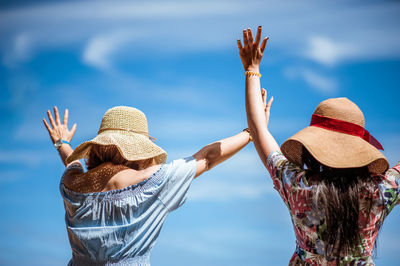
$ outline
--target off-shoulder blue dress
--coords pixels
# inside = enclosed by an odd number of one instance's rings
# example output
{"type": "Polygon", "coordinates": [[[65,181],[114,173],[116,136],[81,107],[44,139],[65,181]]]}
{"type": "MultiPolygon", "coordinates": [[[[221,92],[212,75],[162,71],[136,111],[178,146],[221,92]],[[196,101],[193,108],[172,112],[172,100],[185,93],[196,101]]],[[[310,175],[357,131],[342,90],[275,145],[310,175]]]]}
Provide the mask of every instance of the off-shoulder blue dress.
{"type": "MultiPolygon", "coordinates": [[[[72,250],[72,258],[68,265],[150,265],[150,253],[157,239],[163,224],[169,213],[182,205],[185,201],[187,192],[196,172],[196,163],[193,157],[176,160],[168,164],[164,164],[151,176],[143,182],[122,189],[84,194],[75,192],[65,187],[61,177],[60,190],[64,203],[66,213],[65,220],[69,239],[72,250]]],[[[78,168],[83,171],[82,167],[75,164],[65,170],[63,177],[67,171],[78,168]]]]}

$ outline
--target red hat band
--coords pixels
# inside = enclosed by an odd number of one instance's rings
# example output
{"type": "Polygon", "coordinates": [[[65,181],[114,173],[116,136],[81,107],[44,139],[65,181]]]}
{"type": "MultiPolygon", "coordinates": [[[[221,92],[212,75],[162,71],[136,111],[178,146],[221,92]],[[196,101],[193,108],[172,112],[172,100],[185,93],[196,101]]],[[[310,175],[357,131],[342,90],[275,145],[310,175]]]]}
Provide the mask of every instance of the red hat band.
{"type": "Polygon", "coordinates": [[[372,136],[368,131],[361,126],[356,124],[341,120],[323,116],[317,114],[313,114],[311,121],[310,126],[313,126],[322,128],[351,135],[360,137],[378,149],[383,150],[382,146],[377,139],[372,136]]]}

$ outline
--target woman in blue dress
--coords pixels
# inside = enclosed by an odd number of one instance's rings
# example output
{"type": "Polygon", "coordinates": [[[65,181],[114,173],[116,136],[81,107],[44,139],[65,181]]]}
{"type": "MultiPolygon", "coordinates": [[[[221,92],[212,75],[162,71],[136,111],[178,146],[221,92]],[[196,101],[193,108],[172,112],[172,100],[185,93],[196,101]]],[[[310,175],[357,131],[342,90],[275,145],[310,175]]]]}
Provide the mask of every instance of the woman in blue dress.
{"type": "Polygon", "coordinates": [[[65,111],[62,123],[57,107],[54,107],[54,119],[50,111],[47,111],[49,123],[43,118],[44,124],[48,131],[51,139],[58,151],[61,159],[66,167],[60,182],[60,190],[66,211],[65,220],[69,239],[72,250],[72,258],[68,265],[150,265],[150,253],[157,239],[163,224],[169,213],[182,205],[192,180],[232,156],[248,144],[250,140],[249,130],[245,130],[233,136],[205,146],[192,156],[176,160],[166,164],[167,153],[154,143],[149,135],[146,117],[140,110],[131,107],[120,106],[109,109],[104,115],[97,136],[91,140],[80,144],[75,150],[71,147],[70,142],[76,130],[76,124],[68,129],[68,110],[65,111]],[[87,172],[84,171],[79,159],[86,159],[87,172]]]}

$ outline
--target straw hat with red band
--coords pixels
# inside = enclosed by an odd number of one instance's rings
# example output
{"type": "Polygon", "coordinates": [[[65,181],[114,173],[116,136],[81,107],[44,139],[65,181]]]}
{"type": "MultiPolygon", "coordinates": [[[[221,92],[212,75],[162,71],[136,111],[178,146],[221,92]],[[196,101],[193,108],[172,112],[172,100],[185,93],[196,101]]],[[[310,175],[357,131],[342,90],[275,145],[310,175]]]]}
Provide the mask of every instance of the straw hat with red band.
{"type": "Polygon", "coordinates": [[[387,159],[378,149],[383,149],[381,144],[364,128],[365,123],[363,114],[356,104],[346,98],[333,98],[321,102],[314,111],[311,121],[310,126],[302,130],[291,137],[282,144],[281,150],[288,160],[298,165],[302,165],[302,156],[303,146],[307,149],[314,158],[322,164],[334,168],[354,168],[367,166],[370,172],[376,174],[382,174],[387,170],[389,165],[387,159]]]}
{"type": "Polygon", "coordinates": [[[135,108],[123,106],[118,106],[107,110],[102,119],[100,128],[96,137],[79,145],[67,159],[67,164],[77,159],[88,158],[92,145],[113,145],[117,147],[122,157],[129,161],[138,161],[153,158],[155,163],[158,164],[165,163],[168,154],[161,148],[154,143],[148,133],[148,129],[147,120],[145,114],[139,110],[135,108]]]}

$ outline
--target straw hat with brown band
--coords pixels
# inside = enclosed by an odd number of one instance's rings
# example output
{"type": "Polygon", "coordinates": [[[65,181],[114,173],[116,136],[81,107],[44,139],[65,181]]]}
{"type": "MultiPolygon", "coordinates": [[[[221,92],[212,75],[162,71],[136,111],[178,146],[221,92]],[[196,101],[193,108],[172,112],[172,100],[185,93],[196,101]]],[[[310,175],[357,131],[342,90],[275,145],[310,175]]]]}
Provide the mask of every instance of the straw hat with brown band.
{"type": "Polygon", "coordinates": [[[161,148],[154,143],[148,133],[147,119],[143,112],[135,108],[123,106],[118,106],[107,110],[102,119],[100,128],[96,137],[89,141],[80,144],[67,159],[67,164],[77,159],[88,158],[91,148],[94,144],[103,145],[115,145],[126,160],[133,161],[148,159],[153,158],[156,164],[166,163],[167,153],[161,148]]]}
{"type": "Polygon", "coordinates": [[[282,144],[281,150],[288,160],[298,165],[302,165],[302,151],[303,146],[309,151],[314,158],[322,164],[334,168],[354,168],[367,166],[370,172],[376,174],[382,174],[387,170],[389,165],[387,159],[378,149],[384,150],[381,145],[364,127],[365,123],[363,114],[356,104],[346,98],[334,98],[323,101],[319,104],[314,112],[309,126],[292,136],[282,144]]]}

